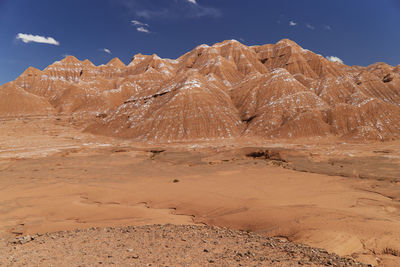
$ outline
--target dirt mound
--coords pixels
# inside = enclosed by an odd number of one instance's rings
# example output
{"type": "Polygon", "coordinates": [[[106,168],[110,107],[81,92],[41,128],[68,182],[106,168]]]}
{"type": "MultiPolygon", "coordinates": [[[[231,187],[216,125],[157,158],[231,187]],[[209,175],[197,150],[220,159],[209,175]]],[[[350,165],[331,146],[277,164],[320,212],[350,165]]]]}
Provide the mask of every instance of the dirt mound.
{"type": "Polygon", "coordinates": [[[53,112],[53,109],[49,103],[44,99],[38,96],[25,91],[25,90],[15,84],[16,83],[11,82],[4,85],[0,87],[0,116],[5,116],[28,115],[44,115],[53,112]]]}

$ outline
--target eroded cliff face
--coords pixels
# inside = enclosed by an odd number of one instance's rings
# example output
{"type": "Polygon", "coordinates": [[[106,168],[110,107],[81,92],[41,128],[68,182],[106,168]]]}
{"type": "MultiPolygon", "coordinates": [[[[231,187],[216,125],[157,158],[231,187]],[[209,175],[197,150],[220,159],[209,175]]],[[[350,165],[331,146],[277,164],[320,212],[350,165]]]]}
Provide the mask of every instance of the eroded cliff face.
{"type": "Polygon", "coordinates": [[[400,135],[400,66],[393,67],[383,63],[377,63],[367,67],[351,66],[329,61],[325,58],[301,47],[292,41],[285,39],[275,44],[248,47],[234,40],[218,43],[212,46],[202,45],[175,60],[162,59],[155,55],[135,55],[128,66],[116,58],[105,65],[96,66],[88,60],[80,61],[71,55],[41,71],[30,67],[16,80],[0,87],[0,100],[5,103],[0,107],[3,115],[55,112],[81,114],[81,118],[93,120],[97,115],[97,121],[86,129],[94,133],[130,138],[140,141],[153,141],[170,142],[184,140],[201,140],[247,136],[270,138],[337,137],[365,140],[369,139],[384,140],[398,139],[400,135]]]}

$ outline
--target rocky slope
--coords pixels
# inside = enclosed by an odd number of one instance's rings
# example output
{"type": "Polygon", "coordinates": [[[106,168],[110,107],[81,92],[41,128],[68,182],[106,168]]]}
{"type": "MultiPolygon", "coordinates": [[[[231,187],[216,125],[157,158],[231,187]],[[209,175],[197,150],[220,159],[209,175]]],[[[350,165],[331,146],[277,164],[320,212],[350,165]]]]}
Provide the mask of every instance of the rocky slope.
{"type": "Polygon", "coordinates": [[[191,266],[335,266],[371,266],[354,261],[352,258],[342,258],[334,254],[330,254],[322,249],[312,248],[304,245],[291,243],[284,239],[274,238],[268,238],[254,234],[214,227],[162,225],[152,226],[113,228],[96,228],[66,232],[61,232],[36,236],[26,236],[7,243],[0,242],[0,248],[7,253],[0,254],[0,264],[4,266],[25,266],[30,265],[53,266],[191,266]]]}
{"type": "Polygon", "coordinates": [[[20,87],[12,83],[4,84],[0,89],[0,116],[12,116],[28,114],[33,115],[53,113],[53,109],[51,105],[44,99],[34,94],[30,93],[26,91],[20,87]]]}
{"type": "Polygon", "coordinates": [[[275,44],[248,47],[234,40],[218,43],[212,46],[202,45],[175,60],[162,59],[155,55],[135,55],[128,67],[118,59],[113,59],[107,65],[95,66],[89,60],[82,61],[70,56],[51,65],[42,71],[30,67],[13,82],[0,88],[1,93],[12,85],[16,93],[23,91],[48,103],[58,112],[70,114],[80,114],[82,119],[93,121],[87,130],[94,133],[124,137],[142,141],[153,141],[168,142],[186,140],[203,140],[244,136],[253,136],[265,138],[298,138],[331,137],[364,140],[391,140],[400,138],[400,66],[393,67],[383,63],[377,63],[367,67],[351,66],[329,61],[325,58],[301,47],[292,41],[285,39],[275,44]]]}

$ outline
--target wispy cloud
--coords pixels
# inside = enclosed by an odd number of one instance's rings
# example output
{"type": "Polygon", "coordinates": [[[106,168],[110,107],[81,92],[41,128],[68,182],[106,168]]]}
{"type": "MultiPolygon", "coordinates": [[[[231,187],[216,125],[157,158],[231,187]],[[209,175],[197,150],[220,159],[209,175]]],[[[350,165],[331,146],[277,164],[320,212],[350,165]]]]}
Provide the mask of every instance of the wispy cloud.
{"type": "Polygon", "coordinates": [[[145,23],[141,22],[137,20],[132,20],[131,23],[136,26],[142,26],[149,27],[149,25],[145,23]]]}
{"type": "Polygon", "coordinates": [[[221,16],[222,15],[221,11],[215,8],[211,7],[199,6],[201,5],[197,4],[195,5],[191,5],[192,7],[188,9],[188,14],[187,12],[186,17],[192,18],[197,17],[197,18],[202,17],[212,17],[216,18],[221,16]]]}
{"type": "Polygon", "coordinates": [[[133,14],[138,18],[151,19],[169,19],[188,18],[211,17],[217,17],[221,16],[220,10],[210,6],[204,6],[196,0],[179,0],[157,1],[139,0],[114,0],[118,3],[123,5],[133,14]]]}
{"type": "Polygon", "coordinates": [[[111,55],[112,53],[109,49],[105,48],[103,48],[101,49],[99,50],[101,51],[111,55]]]}
{"type": "Polygon", "coordinates": [[[343,60],[338,57],[334,56],[328,56],[326,57],[329,61],[334,62],[340,63],[342,64],[344,63],[343,60]]]}
{"type": "Polygon", "coordinates": [[[314,26],[310,24],[306,24],[306,27],[311,30],[315,30],[315,27],[314,26]]]}
{"type": "MultiPolygon", "coordinates": [[[[314,25],[310,23],[306,23],[300,20],[301,19],[297,20],[291,19],[293,20],[289,20],[289,26],[292,27],[298,26],[299,27],[305,27],[310,30],[323,29],[327,30],[331,30],[332,28],[331,26],[326,24],[320,25],[314,25]]],[[[277,23],[280,24],[281,22],[281,20],[278,20],[277,23]]]]}
{"type": "Polygon", "coordinates": [[[18,33],[16,37],[17,40],[20,40],[25,43],[30,43],[30,42],[47,44],[59,46],[61,44],[52,37],[47,37],[36,35],[28,34],[18,33]]]}
{"type": "Polygon", "coordinates": [[[138,32],[149,33],[151,32],[146,28],[142,27],[138,27],[137,30],[138,32]]]}
{"type": "Polygon", "coordinates": [[[136,26],[136,30],[139,32],[146,33],[151,33],[149,29],[150,25],[137,20],[133,20],[131,21],[132,25],[136,26]]]}
{"type": "Polygon", "coordinates": [[[170,14],[169,16],[170,11],[166,8],[162,9],[152,10],[147,9],[139,10],[135,12],[136,16],[140,18],[148,19],[163,18],[171,18],[170,14]]]}

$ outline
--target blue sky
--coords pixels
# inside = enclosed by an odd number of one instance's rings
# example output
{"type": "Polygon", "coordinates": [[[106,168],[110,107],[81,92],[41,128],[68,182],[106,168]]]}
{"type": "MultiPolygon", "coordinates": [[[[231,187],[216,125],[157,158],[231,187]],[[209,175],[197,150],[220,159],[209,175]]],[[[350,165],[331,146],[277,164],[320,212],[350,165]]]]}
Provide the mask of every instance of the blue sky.
{"type": "Polygon", "coordinates": [[[284,38],[292,39],[303,47],[325,56],[337,56],[349,65],[368,65],[381,60],[395,66],[400,64],[400,0],[233,0],[0,0],[0,84],[13,80],[28,67],[32,66],[42,69],[66,55],[73,55],[82,60],[87,58],[97,65],[105,63],[114,57],[118,57],[127,64],[136,53],[151,54],[155,53],[162,57],[175,58],[203,43],[211,44],[228,39],[236,39],[247,45],[274,43],[284,38]]]}

